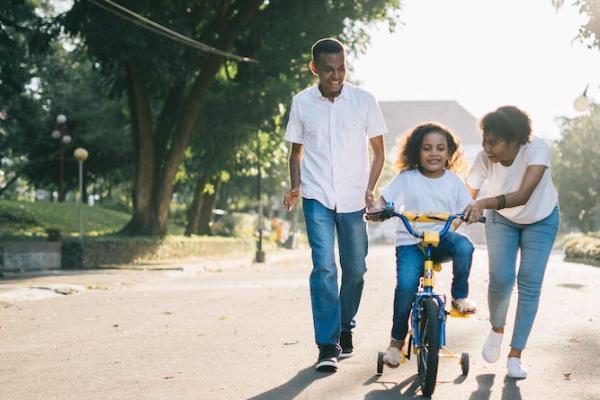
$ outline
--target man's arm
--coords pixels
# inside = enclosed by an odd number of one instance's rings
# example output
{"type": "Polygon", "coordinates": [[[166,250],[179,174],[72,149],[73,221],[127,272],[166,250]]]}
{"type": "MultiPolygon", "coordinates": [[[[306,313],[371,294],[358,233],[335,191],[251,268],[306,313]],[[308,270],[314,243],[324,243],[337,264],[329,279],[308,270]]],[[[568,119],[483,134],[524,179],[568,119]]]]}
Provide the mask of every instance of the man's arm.
{"type": "Polygon", "coordinates": [[[302,144],[292,143],[289,159],[289,171],[291,184],[291,188],[286,195],[284,199],[284,206],[287,211],[291,210],[296,203],[300,195],[300,167],[303,148],[302,144]]]}
{"type": "Polygon", "coordinates": [[[370,170],[369,179],[365,195],[365,202],[367,209],[372,208],[375,203],[374,191],[385,163],[385,148],[383,136],[381,135],[369,139],[370,145],[373,152],[373,157],[370,170]]]}

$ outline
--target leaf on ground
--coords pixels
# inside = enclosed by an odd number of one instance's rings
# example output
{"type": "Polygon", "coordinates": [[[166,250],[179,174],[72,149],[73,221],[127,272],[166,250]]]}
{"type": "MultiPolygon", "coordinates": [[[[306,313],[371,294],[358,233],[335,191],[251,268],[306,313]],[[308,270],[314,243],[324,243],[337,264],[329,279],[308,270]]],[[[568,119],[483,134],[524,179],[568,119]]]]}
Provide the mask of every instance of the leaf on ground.
{"type": "Polygon", "coordinates": [[[228,315],[224,314],[226,315],[222,315],[219,319],[220,320],[227,320],[229,318],[228,315]]]}
{"type": "Polygon", "coordinates": [[[176,378],[173,376],[166,376],[161,379],[167,380],[176,378]]]}
{"type": "Polygon", "coordinates": [[[299,343],[299,340],[297,340],[293,342],[284,342],[283,344],[287,346],[288,345],[294,345],[299,343]]]}
{"type": "Polygon", "coordinates": [[[566,373],[563,373],[564,379],[566,380],[570,380],[571,378],[572,373],[570,372],[566,373]]]}

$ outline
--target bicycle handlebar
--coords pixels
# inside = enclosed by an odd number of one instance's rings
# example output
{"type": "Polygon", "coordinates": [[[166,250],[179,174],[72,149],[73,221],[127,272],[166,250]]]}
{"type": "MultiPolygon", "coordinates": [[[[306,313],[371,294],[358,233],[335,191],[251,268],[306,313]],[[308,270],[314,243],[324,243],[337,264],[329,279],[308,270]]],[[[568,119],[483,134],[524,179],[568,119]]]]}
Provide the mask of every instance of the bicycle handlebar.
{"type": "MultiPolygon", "coordinates": [[[[365,214],[365,219],[368,220],[382,221],[393,217],[397,217],[401,219],[408,232],[413,236],[417,238],[423,238],[424,233],[414,230],[410,222],[446,222],[439,232],[440,235],[447,233],[455,219],[459,219],[465,222],[464,214],[460,213],[455,214],[443,213],[417,213],[409,212],[399,213],[395,211],[393,205],[388,205],[382,210],[375,212],[365,214]],[[374,217],[372,219],[368,217],[374,217]]],[[[487,218],[481,217],[478,222],[485,223],[487,218]]]]}

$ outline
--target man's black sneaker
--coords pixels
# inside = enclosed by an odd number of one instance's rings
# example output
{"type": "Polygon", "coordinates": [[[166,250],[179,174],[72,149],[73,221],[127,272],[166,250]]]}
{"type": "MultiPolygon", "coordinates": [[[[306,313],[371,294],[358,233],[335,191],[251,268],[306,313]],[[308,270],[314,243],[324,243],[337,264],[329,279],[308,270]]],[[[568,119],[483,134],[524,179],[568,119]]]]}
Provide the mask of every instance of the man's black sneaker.
{"type": "Polygon", "coordinates": [[[342,331],[340,335],[340,340],[341,352],[338,358],[342,359],[351,357],[353,355],[353,351],[352,332],[350,331],[342,331]]]}
{"type": "Polygon", "coordinates": [[[339,354],[339,349],[337,345],[324,345],[319,348],[319,357],[317,362],[315,366],[316,371],[321,372],[337,372],[337,358],[339,354]]]}

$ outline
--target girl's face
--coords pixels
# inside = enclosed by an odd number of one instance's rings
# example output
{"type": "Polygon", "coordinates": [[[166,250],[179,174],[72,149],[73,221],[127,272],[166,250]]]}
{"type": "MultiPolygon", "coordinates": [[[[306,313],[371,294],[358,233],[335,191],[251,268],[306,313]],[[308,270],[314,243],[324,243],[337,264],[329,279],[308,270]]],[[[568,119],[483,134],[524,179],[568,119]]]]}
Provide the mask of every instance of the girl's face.
{"type": "Polygon", "coordinates": [[[448,142],[446,136],[440,132],[430,132],[424,136],[421,144],[419,162],[421,171],[425,176],[432,177],[439,177],[443,175],[449,158],[448,142]]]}
{"type": "Polygon", "coordinates": [[[489,160],[493,163],[511,163],[516,155],[520,146],[517,142],[508,142],[497,137],[492,133],[484,133],[482,144],[484,150],[489,160]]]}

